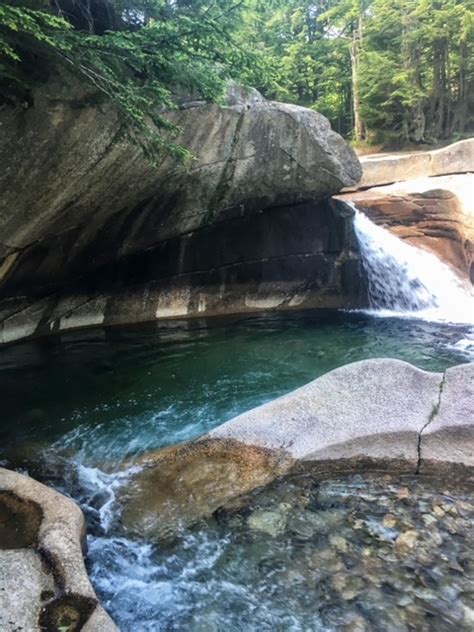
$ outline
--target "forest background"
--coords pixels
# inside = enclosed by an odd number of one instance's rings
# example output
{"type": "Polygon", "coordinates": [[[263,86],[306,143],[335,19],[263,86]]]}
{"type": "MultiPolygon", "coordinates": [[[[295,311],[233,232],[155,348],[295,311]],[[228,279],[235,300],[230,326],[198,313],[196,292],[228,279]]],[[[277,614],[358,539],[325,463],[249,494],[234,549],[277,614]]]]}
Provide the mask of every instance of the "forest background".
{"type": "Polygon", "coordinates": [[[64,67],[95,87],[102,97],[115,103],[122,115],[125,132],[152,157],[169,150],[186,158],[186,149],[172,144],[173,126],[167,121],[166,110],[176,106],[176,95],[184,93],[219,102],[230,79],[258,89],[267,98],[296,103],[322,112],[331,122],[334,129],[356,144],[392,148],[449,142],[471,135],[474,129],[474,0],[21,0],[2,0],[0,7],[0,108],[16,104],[31,105],[32,86],[64,67]]]}

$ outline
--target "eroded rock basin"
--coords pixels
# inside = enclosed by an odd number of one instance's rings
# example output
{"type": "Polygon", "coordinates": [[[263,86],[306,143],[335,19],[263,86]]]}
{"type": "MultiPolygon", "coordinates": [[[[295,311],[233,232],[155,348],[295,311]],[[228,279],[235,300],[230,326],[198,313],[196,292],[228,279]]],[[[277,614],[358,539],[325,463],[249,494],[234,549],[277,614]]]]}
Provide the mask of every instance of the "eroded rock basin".
{"type": "MultiPolygon", "coordinates": [[[[451,533],[448,527],[438,526],[446,538],[446,551],[460,551],[458,563],[464,570],[454,601],[455,616],[442,621],[442,627],[431,627],[440,606],[450,606],[444,585],[455,580],[444,560],[430,562],[437,571],[438,584],[419,588],[426,591],[404,604],[424,565],[410,555],[423,544],[425,518],[434,503],[442,508],[448,489],[455,503],[472,503],[472,482],[467,476],[460,481],[442,475],[443,490],[430,478],[413,477],[417,463],[417,438],[436,406],[441,420],[446,403],[453,400],[450,367],[466,359],[456,342],[467,333],[466,328],[392,319],[384,321],[359,314],[306,314],[223,322],[211,329],[203,323],[174,323],[156,330],[92,332],[12,347],[3,356],[1,391],[5,414],[3,454],[7,466],[21,468],[78,500],[87,516],[89,539],[88,565],[94,588],[123,631],[248,629],[263,630],[440,630],[466,627],[472,608],[472,573],[462,565],[472,532],[451,533]],[[237,446],[234,439],[224,439],[224,451],[202,441],[188,447],[160,448],[196,437],[228,419],[351,360],[394,354],[434,373],[427,374],[405,364],[382,371],[359,369],[342,387],[330,377],[319,382],[335,394],[335,410],[352,394],[363,408],[374,399],[362,384],[381,373],[397,384],[414,381],[407,393],[423,385],[424,396],[415,409],[402,406],[413,424],[406,436],[407,477],[366,474],[360,479],[319,468],[297,472],[243,498],[237,493],[267,484],[290,467],[284,456],[302,458],[302,434],[297,432],[276,461],[266,447],[237,446]],[[396,538],[380,541],[369,528],[377,520],[396,533],[396,538]],[[334,504],[317,500],[316,491],[334,485],[334,504]],[[205,511],[189,516],[188,496],[208,504],[205,511]],[[364,559],[374,560],[373,581],[366,581],[355,596],[348,598],[369,572],[364,559]],[[409,489],[409,496],[394,499],[390,486],[409,489]],[[177,502],[166,517],[167,496],[177,502]],[[229,496],[220,497],[228,473],[229,496]],[[402,608],[412,614],[408,621],[397,611],[402,608]],[[207,494],[207,483],[218,495],[207,494]],[[410,489],[423,480],[426,487],[410,489]],[[377,613],[385,603],[387,615],[377,613]]],[[[313,406],[300,411],[292,422],[305,419],[305,434],[312,425],[313,406]]],[[[390,380],[385,379],[381,403],[390,403],[390,380]]],[[[323,391],[307,389],[310,400],[323,391]]],[[[278,437],[275,426],[268,437],[278,437]]],[[[362,437],[355,449],[368,442],[362,437]]],[[[260,419],[274,422],[266,413],[260,419]]],[[[386,433],[379,440],[386,445],[386,433]]]]}
{"type": "Polygon", "coordinates": [[[84,564],[85,526],[83,513],[71,500],[30,478],[19,473],[0,468],[0,630],[7,632],[34,632],[42,630],[53,632],[91,632],[99,629],[103,632],[116,632],[117,628],[100,605],[88,578],[84,564]]]}
{"type": "Polygon", "coordinates": [[[472,473],[440,477],[403,475],[380,472],[323,477],[309,465],[303,471],[289,475],[248,496],[238,509],[222,510],[190,529],[183,530],[173,542],[165,541],[153,544],[139,539],[126,540],[117,533],[90,539],[91,553],[94,559],[93,580],[99,593],[124,630],[274,630],[355,631],[471,630],[474,622],[474,490],[472,473]]]}

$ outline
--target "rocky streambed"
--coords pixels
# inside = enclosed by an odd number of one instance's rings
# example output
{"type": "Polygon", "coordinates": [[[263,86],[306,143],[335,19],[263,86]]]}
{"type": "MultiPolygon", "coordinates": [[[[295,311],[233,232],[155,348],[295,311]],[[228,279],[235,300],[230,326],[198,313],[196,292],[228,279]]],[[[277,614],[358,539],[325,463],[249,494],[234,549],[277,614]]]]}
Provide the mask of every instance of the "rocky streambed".
{"type": "MultiPolygon", "coordinates": [[[[33,630],[44,608],[59,607],[61,630],[102,630],[93,623],[97,615],[113,630],[96,597],[123,631],[248,629],[253,630],[432,630],[469,629],[473,607],[471,550],[473,498],[473,365],[450,366],[463,357],[456,346],[437,347],[442,325],[430,336],[426,323],[417,329],[412,358],[437,372],[423,371],[401,360],[372,359],[343,366],[286,395],[240,415],[212,430],[220,422],[316,371],[324,373],[326,336],[320,314],[313,330],[307,315],[293,328],[290,319],[251,322],[236,338],[236,330],[178,329],[174,323],[166,335],[147,332],[143,344],[126,332],[113,343],[99,336],[92,346],[89,332],[84,346],[79,336],[70,334],[67,353],[49,340],[46,346],[29,342],[8,357],[2,371],[7,383],[35,383],[38,401],[47,406],[41,380],[62,379],[61,398],[51,393],[50,424],[38,423],[41,409],[27,406],[13,429],[19,445],[2,453],[6,464],[30,473],[75,499],[85,512],[88,529],[87,565],[95,595],[84,572],[80,547],[84,533],[81,513],[67,509],[50,525],[55,493],[20,474],[0,471],[0,485],[21,502],[37,506],[42,513],[29,541],[15,540],[17,553],[29,578],[41,559],[48,572],[28,589],[35,595],[28,625],[33,630]],[[81,371],[86,375],[81,409],[67,412],[69,400],[76,402],[81,371]],[[55,536],[45,542],[43,534],[56,534],[63,545],[48,557],[55,536]],[[97,406],[93,383],[99,393],[109,392],[106,407],[97,406]],[[127,379],[126,355],[135,381],[126,389],[127,379]],[[260,364],[250,363],[247,374],[243,368],[248,358],[258,358],[260,364]],[[212,431],[185,444],[178,442],[206,431],[212,431]],[[78,607],[80,594],[87,596],[85,611],[78,607]],[[182,408],[171,410],[168,403],[182,400],[182,408]]],[[[370,320],[374,329],[356,336],[360,314],[328,338],[327,345],[334,352],[334,341],[346,331],[347,337],[340,340],[341,354],[374,355],[400,341],[393,336],[398,318],[387,331],[383,319],[370,320]]],[[[1,595],[9,632],[22,625],[24,592],[6,589],[1,595]]],[[[0,558],[8,570],[11,544],[8,539],[0,558]]],[[[6,411],[13,415],[13,395],[5,392],[6,411]]],[[[23,410],[17,397],[16,411],[23,410]]]]}
{"type": "Polygon", "coordinates": [[[474,491],[472,474],[445,477],[409,476],[383,472],[322,477],[308,465],[304,470],[284,478],[241,500],[240,508],[222,510],[192,528],[181,531],[173,542],[162,541],[152,544],[135,539],[128,547],[121,537],[91,538],[91,551],[96,561],[92,576],[99,594],[125,630],[295,630],[377,632],[471,630],[474,623],[474,556],[471,544],[474,533],[474,491]]]}

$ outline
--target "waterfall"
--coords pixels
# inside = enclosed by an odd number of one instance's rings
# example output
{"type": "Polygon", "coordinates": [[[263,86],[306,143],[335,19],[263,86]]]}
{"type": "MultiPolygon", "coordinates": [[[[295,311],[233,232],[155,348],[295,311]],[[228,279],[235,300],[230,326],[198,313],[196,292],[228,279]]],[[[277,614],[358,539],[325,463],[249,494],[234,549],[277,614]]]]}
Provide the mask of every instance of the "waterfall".
{"type": "Polygon", "coordinates": [[[414,317],[432,321],[470,324],[474,324],[474,293],[469,284],[464,282],[452,269],[433,254],[408,244],[372,222],[350,202],[351,207],[355,211],[354,226],[360,249],[362,264],[367,277],[369,298],[371,311],[380,315],[414,317]]]}

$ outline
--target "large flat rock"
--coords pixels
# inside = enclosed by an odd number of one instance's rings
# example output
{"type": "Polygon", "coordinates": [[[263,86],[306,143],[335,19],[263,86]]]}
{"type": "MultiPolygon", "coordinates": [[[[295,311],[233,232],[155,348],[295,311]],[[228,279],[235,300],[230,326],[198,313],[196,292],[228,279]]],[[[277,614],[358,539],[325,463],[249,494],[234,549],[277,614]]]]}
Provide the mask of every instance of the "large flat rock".
{"type": "Polygon", "coordinates": [[[119,139],[122,125],[112,107],[97,103],[96,96],[74,79],[66,76],[36,88],[32,107],[0,110],[0,163],[0,191],[0,342],[85,326],[152,321],[158,318],[236,313],[296,306],[335,308],[350,305],[345,288],[355,259],[346,220],[329,207],[328,197],[345,187],[355,185],[362,174],[358,157],[321,114],[305,108],[265,100],[255,92],[248,96],[235,90],[227,107],[201,102],[188,103],[165,115],[183,131],[173,141],[188,148],[195,158],[185,165],[166,155],[156,166],[149,163],[137,148],[119,139]]]}
{"type": "MultiPolygon", "coordinates": [[[[195,158],[191,163],[181,164],[168,155],[155,167],[133,146],[116,138],[121,124],[113,108],[94,102],[94,94],[71,77],[64,77],[36,88],[33,107],[4,108],[0,113],[1,132],[0,158],[5,167],[0,174],[0,224],[2,248],[19,251],[39,241],[54,248],[50,237],[62,237],[53,244],[58,252],[49,252],[70,270],[81,251],[95,242],[101,246],[94,255],[97,260],[111,259],[201,227],[203,223],[225,219],[229,207],[238,206],[240,210],[323,199],[344,187],[357,183],[362,173],[359,161],[350,147],[331,127],[327,119],[317,112],[298,106],[268,101],[261,97],[234,94],[227,107],[197,101],[165,114],[182,131],[173,141],[189,149],[195,158]]],[[[84,266],[94,263],[83,258],[84,266]]]]}
{"type": "Polygon", "coordinates": [[[321,377],[307,385],[269,403],[238,416],[210,433],[214,438],[231,438],[247,443],[269,448],[287,450],[295,459],[338,459],[359,456],[389,459],[405,459],[415,463],[418,458],[417,447],[419,434],[437,404],[442,374],[425,372],[405,362],[388,359],[373,359],[346,365],[321,377]]]}
{"type": "Polygon", "coordinates": [[[432,436],[446,443],[438,454],[440,461],[472,465],[472,433],[474,426],[469,412],[472,408],[472,378],[474,366],[460,365],[443,374],[423,371],[405,362],[391,359],[370,359],[341,367],[286,395],[240,415],[194,441],[157,451],[141,458],[139,471],[131,478],[121,495],[123,525],[133,535],[166,538],[183,524],[191,524],[225,506],[238,503],[241,496],[300,466],[300,462],[311,462],[321,475],[371,467],[415,473],[420,470],[420,441],[423,455],[425,437],[432,436]],[[443,432],[447,424],[450,432],[443,432]],[[460,418],[464,419],[460,430],[460,418]]]}
{"type": "Polygon", "coordinates": [[[436,150],[386,154],[376,154],[360,158],[363,169],[363,175],[356,188],[366,188],[425,177],[474,172],[474,138],[469,138],[436,150]]]}
{"type": "Polygon", "coordinates": [[[438,408],[431,422],[423,431],[421,437],[421,468],[424,462],[441,462],[460,463],[474,468],[474,364],[467,364],[450,368],[446,371],[444,379],[438,408]]]}

